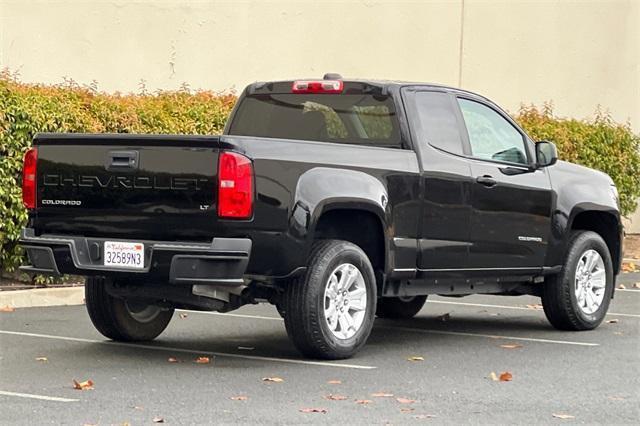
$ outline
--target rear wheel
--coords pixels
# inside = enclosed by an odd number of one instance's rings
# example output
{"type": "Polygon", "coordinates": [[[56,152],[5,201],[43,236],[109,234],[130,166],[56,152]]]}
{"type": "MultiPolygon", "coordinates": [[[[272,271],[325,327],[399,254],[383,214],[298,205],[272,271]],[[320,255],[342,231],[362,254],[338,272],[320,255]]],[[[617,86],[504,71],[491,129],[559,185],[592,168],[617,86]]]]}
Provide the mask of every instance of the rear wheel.
{"type": "Polygon", "coordinates": [[[357,246],[348,242],[336,240],[324,240],[315,245],[309,260],[306,275],[289,283],[286,289],[283,303],[285,325],[289,336],[295,345],[305,356],[326,359],[341,359],[350,357],[364,345],[372,329],[375,311],[376,291],[374,271],[366,254],[357,246]]]}
{"type": "Polygon", "coordinates": [[[542,302],[547,319],[556,328],[563,330],[587,330],[596,328],[602,321],[606,315],[613,291],[613,268],[610,254],[607,245],[597,233],[589,231],[577,231],[571,235],[562,271],[558,274],[546,279],[542,297],[542,302]]]}
{"type": "Polygon", "coordinates": [[[400,319],[406,319],[413,318],[423,307],[427,299],[427,295],[423,296],[401,297],[392,297],[380,298],[377,303],[376,315],[381,318],[400,319]]]}
{"type": "Polygon", "coordinates": [[[88,277],[85,284],[85,297],[87,310],[91,320],[97,330],[107,338],[118,341],[143,341],[152,340],[162,333],[171,320],[174,310],[165,308],[139,301],[121,299],[109,295],[106,290],[104,277],[88,277]]]}

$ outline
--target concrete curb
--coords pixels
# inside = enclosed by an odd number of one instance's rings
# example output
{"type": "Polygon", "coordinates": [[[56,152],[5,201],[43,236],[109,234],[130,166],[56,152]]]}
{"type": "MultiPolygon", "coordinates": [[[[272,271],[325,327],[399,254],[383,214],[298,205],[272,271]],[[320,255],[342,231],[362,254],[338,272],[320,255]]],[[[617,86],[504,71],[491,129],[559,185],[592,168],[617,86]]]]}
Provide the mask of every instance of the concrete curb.
{"type": "Polygon", "coordinates": [[[15,308],[40,307],[53,306],[78,305],[84,304],[84,286],[76,287],[52,288],[31,289],[27,290],[6,291],[0,292],[0,307],[9,306],[15,308]]]}

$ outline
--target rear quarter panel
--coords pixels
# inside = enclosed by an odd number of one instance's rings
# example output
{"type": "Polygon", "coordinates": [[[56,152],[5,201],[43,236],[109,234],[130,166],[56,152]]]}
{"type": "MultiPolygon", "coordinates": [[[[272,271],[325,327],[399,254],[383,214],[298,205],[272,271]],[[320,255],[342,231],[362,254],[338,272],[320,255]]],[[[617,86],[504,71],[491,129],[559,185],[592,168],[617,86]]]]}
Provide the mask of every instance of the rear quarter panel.
{"type": "Polygon", "coordinates": [[[336,208],[357,208],[370,211],[377,215],[382,222],[387,242],[395,237],[417,239],[419,208],[419,170],[415,153],[409,150],[290,140],[233,136],[224,136],[223,140],[253,159],[257,192],[254,219],[250,224],[229,223],[229,228],[241,233],[243,228],[251,231],[253,247],[248,273],[256,275],[283,276],[306,264],[306,259],[313,241],[313,230],[323,212],[336,208]]]}

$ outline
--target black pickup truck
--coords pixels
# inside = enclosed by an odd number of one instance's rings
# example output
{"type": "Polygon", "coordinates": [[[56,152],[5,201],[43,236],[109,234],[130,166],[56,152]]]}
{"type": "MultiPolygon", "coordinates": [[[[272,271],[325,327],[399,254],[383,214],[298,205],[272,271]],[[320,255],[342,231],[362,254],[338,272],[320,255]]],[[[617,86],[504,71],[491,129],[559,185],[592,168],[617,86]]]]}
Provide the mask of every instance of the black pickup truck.
{"type": "Polygon", "coordinates": [[[536,143],[499,107],[485,98],[463,90],[431,84],[345,80],[334,74],[321,79],[256,83],[245,88],[221,136],[101,134],[38,134],[24,160],[23,195],[30,219],[20,238],[29,258],[28,273],[86,275],[86,304],[92,322],[104,336],[118,341],[152,340],[166,328],[176,308],[227,312],[247,304],[266,302],[276,305],[294,344],[305,356],[330,359],[350,357],[366,343],[376,317],[409,318],[420,312],[429,294],[460,296],[472,294],[540,295],[546,316],[554,327],[565,330],[585,330],[597,327],[606,314],[620,267],[622,230],[616,188],[607,174],[557,160],[555,145],[546,141],[536,143]]]}

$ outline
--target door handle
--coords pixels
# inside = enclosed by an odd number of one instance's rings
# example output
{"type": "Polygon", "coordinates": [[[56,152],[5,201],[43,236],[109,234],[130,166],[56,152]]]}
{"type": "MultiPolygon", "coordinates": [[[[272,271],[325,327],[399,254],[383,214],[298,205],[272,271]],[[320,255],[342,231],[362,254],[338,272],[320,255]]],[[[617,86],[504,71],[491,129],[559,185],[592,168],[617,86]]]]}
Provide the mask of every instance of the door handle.
{"type": "Polygon", "coordinates": [[[487,187],[494,187],[497,183],[497,182],[492,176],[488,175],[484,175],[476,178],[476,182],[487,187]]]}

